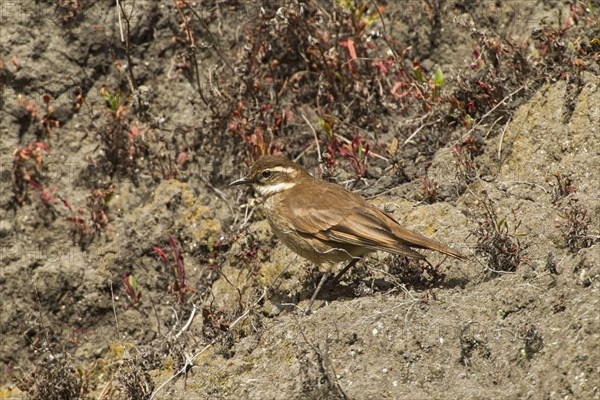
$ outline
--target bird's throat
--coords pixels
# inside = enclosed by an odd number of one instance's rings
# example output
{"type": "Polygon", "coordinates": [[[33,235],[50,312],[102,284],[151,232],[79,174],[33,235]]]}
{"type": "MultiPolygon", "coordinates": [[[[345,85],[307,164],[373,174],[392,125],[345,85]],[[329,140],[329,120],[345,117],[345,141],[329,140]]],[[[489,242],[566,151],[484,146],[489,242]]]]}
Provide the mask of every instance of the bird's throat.
{"type": "Polygon", "coordinates": [[[292,188],[297,184],[293,182],[280,182],[276,183],[264,185],[256,185],[255,190],[263,197],[268,197],[292,188]]]}

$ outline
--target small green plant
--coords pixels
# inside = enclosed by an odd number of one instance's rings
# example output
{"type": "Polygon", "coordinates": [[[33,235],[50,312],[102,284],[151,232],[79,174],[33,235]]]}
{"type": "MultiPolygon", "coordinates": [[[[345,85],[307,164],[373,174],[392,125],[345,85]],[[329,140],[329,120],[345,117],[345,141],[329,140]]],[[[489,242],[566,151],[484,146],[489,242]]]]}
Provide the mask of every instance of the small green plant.
{"type": "Polygon", "coordinates": [[[127,275],[124,271],[122,277],[124,285],[126,294],[133,307],[137,307],[141,299],[142,294],[140,288],[139,288],[136,280],[133,275],[127,275]]]}
{"type": "Polygon", "coordinates": [[[135,171],[139,158],[146,153],[145,143],[142,139],[140,129],[133,124],[133,117],[129,111],[129,107],[124,103],[120,93],[112,92],[107,88],[103,87],[100,92],[102,96],[106,101],[106,107],[104,115],[104,123],[98,132],[101,145],[104,151],[104,157],[107,163],[103,165],[107,170],[111,177],[117,177],[126,176],[133,179],[133,183],[137,183],[137,176],[135,171]]]}
{"type": "Polygon", "coordinates": [[[429,112],[433,109],[434,104],[440,99],[440,93],[444,83],[444,75],[439,65],[436,69],[433,76],[429,78],[424,73],[419,63],[414,60],[412,68],[412,75],[407,73],[403,70],[397,70],[396,76],[397,80],[391,90],[391,94],[399,100],[402,100],[405,106],[414,103],[420,104],[424,111],[429,112]]]}
{"type": "Polygon", "coordinates": [[[110,111],[114,113],[118,112],[120,107],[121,107],[121,99],[119,94],[117,93],[111,93],[109,89],[105,87],[101,88],[100,93],[105,100],[106,101],[106,105],[110,111]]]}

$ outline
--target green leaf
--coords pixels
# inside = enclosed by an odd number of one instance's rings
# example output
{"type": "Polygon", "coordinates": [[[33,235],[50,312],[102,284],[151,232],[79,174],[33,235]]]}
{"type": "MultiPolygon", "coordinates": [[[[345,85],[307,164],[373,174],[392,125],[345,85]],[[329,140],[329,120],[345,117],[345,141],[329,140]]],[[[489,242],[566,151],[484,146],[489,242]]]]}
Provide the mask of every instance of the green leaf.
{"type": "Polygon", "coordinates": [[[128,277],[128,282],[131,287],[134,291],[135,293],[139,293],[139,289],[137,283],[137,282],[133,276],[131,275],[129,276],[128,277]]]}
{"type": "Polygon", "coordinates": [[[470,126],[473,122],[473,118],[468,114],[466,114],[464,118],[465,124],[466,122],[467,126],[470,126]]]}
{"type": "Polygon", "coordinates": [[[113,198],[114,196],[114,191],[115,190],[111,191],[107,194],[105,196],[103,200],[105,205],[108,205],[113,198]]]}
{"type": "Polygon", "coordinates": [[[120,97],[117,95],[115,95],[108,100],[109,106],[109,108],[113,111],[117,111],[119,107],[120,101],[120,97]]]}
{"type": "Polygon", "coordinates": [[[353,7],[354,9],[353,1],[351,0],[337,0],[338,5],[345,11],[347,12],[352,10],[353,7]]]}
{"type": "Polygon", "coordinates": [[[497,222],[497,229],[500,230],[506,223],[506,218],[502,218],[501,220],[497,222]]]}
{"type": "Polygon", "coordinates": [[[433,77],[433,81],[436,86],[441,88],[442,86],[443,88],[444,80],[444,76],[441,67],[437,66],[436,69],[435,73],[433,77]]]}
{"type": "Polygon", "coordinates": [[[333,135],[332,128],[330,124],[324,119],[320,117],[318,117],[318,122],[321,127],[325,132],[329,140],[330,139],[334,136],[333,135]]]}
{"type": "Polygon", "coordinates": [[[415,77],[418,81],[422,82],[425,80],[421,71],[420,70],[420,69],[413,67],[413,73],[415,77]]]}

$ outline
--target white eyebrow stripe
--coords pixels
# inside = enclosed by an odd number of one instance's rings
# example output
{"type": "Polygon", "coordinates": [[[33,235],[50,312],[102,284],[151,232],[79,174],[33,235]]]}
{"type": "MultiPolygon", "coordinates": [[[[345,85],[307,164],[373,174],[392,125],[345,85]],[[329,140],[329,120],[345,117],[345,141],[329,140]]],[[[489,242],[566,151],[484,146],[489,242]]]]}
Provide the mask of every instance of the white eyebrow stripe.
{"type": "Polygon", "coordinates": [[[289,174],[293,174],[296,170],[294,168],[290,167],[287,167],[277,166],[275,167],[269,168],[268,170],[275,172],[281,172],[289,174]]]}

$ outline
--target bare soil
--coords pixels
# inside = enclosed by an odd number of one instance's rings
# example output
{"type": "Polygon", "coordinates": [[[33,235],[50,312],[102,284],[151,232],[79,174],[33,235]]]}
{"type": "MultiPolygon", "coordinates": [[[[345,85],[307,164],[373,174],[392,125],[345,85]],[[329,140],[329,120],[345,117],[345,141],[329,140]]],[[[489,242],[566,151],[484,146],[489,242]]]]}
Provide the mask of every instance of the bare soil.
{"type": "Polygon", "coordinates": [[[443,399],[600,399],[600,40],[599,4],[565,4],[549,0],[534,2],[308,2],[206,2],[122,1],[123,15],[113,2],[45,1],[2,4],[0,40],[0,399],[443,399]],[[319,176],[351,188],[394,215],[405,226],[453,246],[469,256],[467,261],[447,260],[437,254],[426,254],[434,267],[380,253],[360,262],[339,284],[322,292],[311,316],[302,314],[321,272],[276,242],[253,192],[227,188],[257,156],[267,153],[286,154],[319,176]]]}

